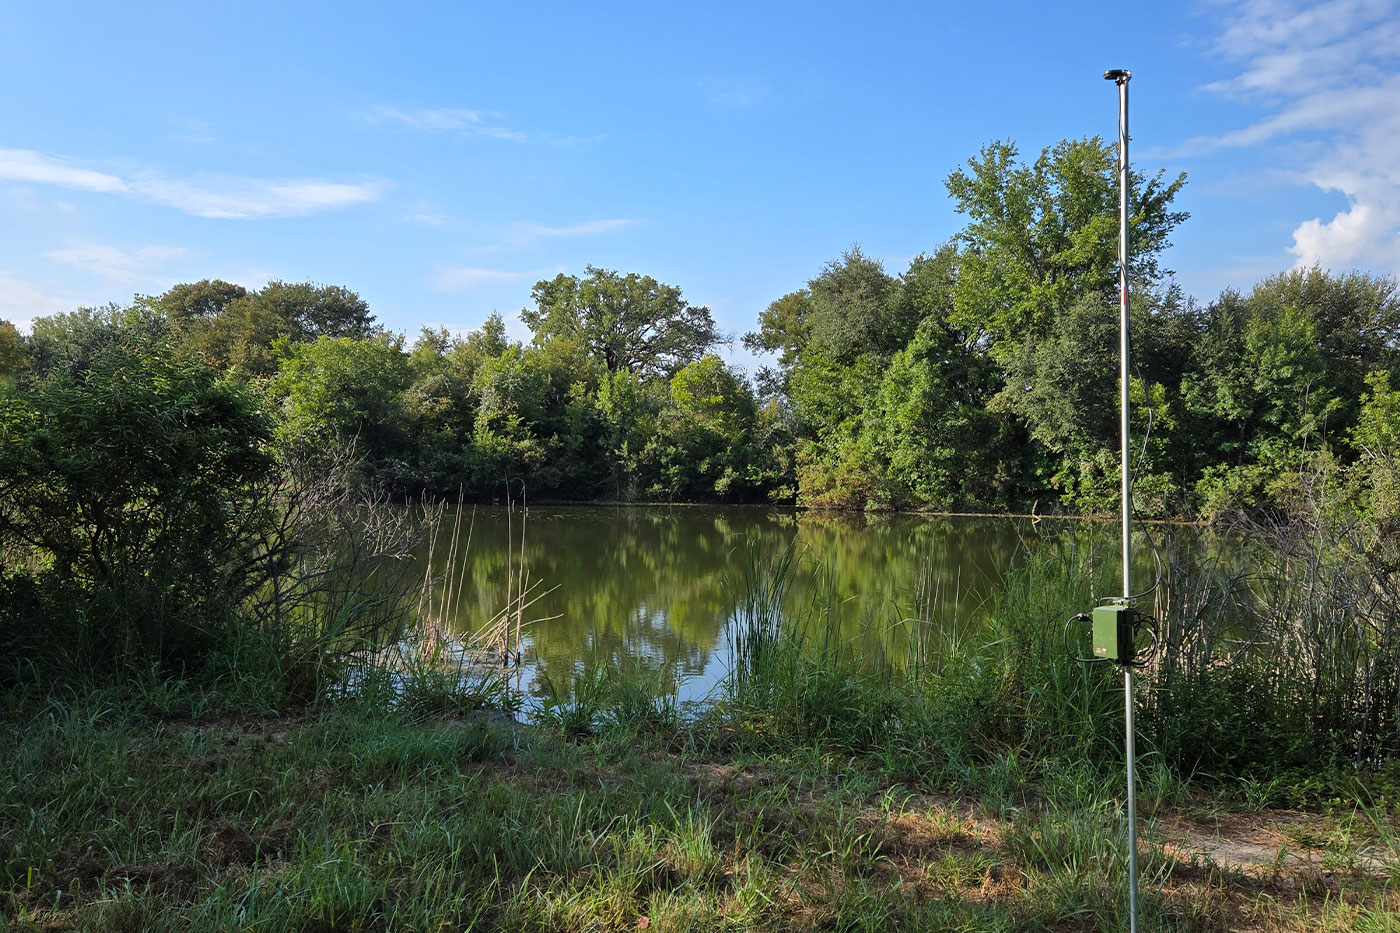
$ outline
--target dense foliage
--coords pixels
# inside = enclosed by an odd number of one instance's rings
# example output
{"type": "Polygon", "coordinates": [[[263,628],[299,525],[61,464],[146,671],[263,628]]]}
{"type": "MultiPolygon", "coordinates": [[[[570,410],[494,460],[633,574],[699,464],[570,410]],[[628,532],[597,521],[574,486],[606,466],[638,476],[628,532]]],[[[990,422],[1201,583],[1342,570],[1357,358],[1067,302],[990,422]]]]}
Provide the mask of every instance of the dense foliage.
{"type": "MultiPolygon", "coordinates": [[[[723,341],[708,310],[652,277],[595,268],[538,282],[521,316],[533,339],[513,341],[496,313],[466,336],[426,329],[411,342],[378,327],[365,301],[345,287],[274,282],[256,291],[218,280],[178,285],[161,296],[139,296],[134,306],[38,320],[29,337],[0,325],[0,369],[23,396],[72,353],[79,319],[163,331],[173,358],[217,372],[221,382],[270,401],[276,446],[307,461],[353,447],[363,482],[404,496],[427,494],[491,501],[522,485],[536,499],[774,501],[819,507],[1098,512],[1114,507],[1117,487],[1116,174],[1111,146],[1093,138],[1064,141],[1026,162],[1010,142],[991,143],[945,182],[966,228],[895,275],[855,246],[763,311],[742,343],[774,360],[751,381],[715,353],[723,341]]],[[[1172,205],[1185,179],[1132,175],[1135,470],[1138,510],[1157,515],[1287,514],[1318,471],[1337,476],[1359,508],[1394,519],[1394,472],[1391,439],[1400,301],[1394,279],[1299,268],[1204,303],[1182,296],[1162,263],[1172,232],[1187,216],[1172,205]]]]}
{"type": "Polygon", "coordinates": [[[311,411],[291,408],[279,419],[261,381],[249,382],[232,367],[222,372],[189,346],[182,321],[140,304],[130,309],[85,310],[37,321],[31,337],[15,346],[0,382],[0,685],[35,678],[62,682],[140,678],[253,678],[273,692],[311,692],[345,652],[391,636],[402,615],[392,576],[415,536],[405,517],[366,507],[337,452],[338,430],[375,408],[380,342],[326,336],[293,345],[285,335],[274,345],[285,361],[280,379],[307,381],[311,411]],[[357,375],[356,380],[326,383],[324,366],[304,377],[295,354],[317,350],[357,375]]]}
{"type": "Polygon", "coordinates": [[[267,486],[275,466],[269,448],[273,425],[258,397],[203,365],[177,361],[164,322],[138,313],[70,314],[36,327],[32,367],[0,384],[0,592],[0,643],[14,657],[36,658],[53,644],[69,645],[65,660],[75,668],[112,670],[132,664],[182,668],[221,645],[236,608],[253,585],[269,503],[257,490],[267,486]]]}

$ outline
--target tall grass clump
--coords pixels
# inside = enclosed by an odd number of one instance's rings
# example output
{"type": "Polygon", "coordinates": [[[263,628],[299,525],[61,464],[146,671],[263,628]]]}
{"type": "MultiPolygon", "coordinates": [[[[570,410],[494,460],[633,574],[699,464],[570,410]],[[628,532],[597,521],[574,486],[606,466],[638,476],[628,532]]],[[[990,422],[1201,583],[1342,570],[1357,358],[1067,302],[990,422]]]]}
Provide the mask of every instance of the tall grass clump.
{"type": "MultiPolygon", "coordinates": [[[[1359,520],[1299,511],[1286,522],[1241,522],[1225,530],[1175,535],[1165,544],[1157,580],[1135,604],[1152,618],[1160,647],[1136,679],[1140,754],[1183,779],[1199,776],[1218,779],[1334,767],[1392,767],[1400,740],[1396,722],[1400,680],[1400,586],[1395,563],[1382,559],[1383,540],[1359,520]]],[[[961,731],[983,746],[1016,748],[1051,762],[1086,762],[1095,767],[1118,767],[1122,745],[1122,676],[1110,665],[1083,665],[1069,655],[1087,653],[1087,645],[1064,638],[1064,620],[1118,593],[1116,553],[1094,553],[1092,536],[1065,535],[1040,541],[1008,572],[1003,589],[988,608],[985,635],[964,642],[965,662],[921,679],[945,710],[963,719],[961,731]]],[[[1138,546],[1157,547],[1145,532],[1138,546]]]]}
{"type": "Polygon", "coordinates": [[[845,625],[842,603],[836,599],[825,565],[819,565],[805,600],[793,604],[791,589],[799,558],[794,544],[766,560],[752,543],[737,554],[739,577],[728,582],[734,603],[726,630],[730,666],[722,702],[726,713],[736,714],[800,741],[815,741],[861,751],[881,743],[900,718],[900,703],[890,667],[868,664],[856,646],[874,619],[854,620],[854,625],[845,625]]]}
{"type": "MultiPolygon", "coordinates": [[[[955,774],[994,768],[1032,780],[1066,773],[1106,775],[1121,768],[1123,680],[1118,668],[1075,660],[1088,652],[1082,627],[1066,629],[1066,620],[1117,594],[1117,549],[1097,553],[1093,534],[1072,531],[1031,544],[1019,554],[973,629],[922,613],[857,619],[830,592],[820,560],[800,593],[794,585],[801,557],[791,548],[765,559],[754,547],[737,554],[728,640],[731,667],[720,711],[771,742],[810,743],[873,754],[902,772],[955,774]],[[884,644],[906,645],[909,657],[860,650],[871,630],[905,629],[884,644]]],[[[1168,545],[1158,581],[1137,605],[1154,619],[1161,647],[1138,676],[1139,754],[1169,784],[1195,776],[1226,778],[1331,764],[1390,768],[1397,747],[1396,708],[1400,671],[1400,594],[1393,568],[1345,549],[1349,538],[1296,523],[1229,534],[1179,539],[1168,545]]]]}
{"type": "Polygon", "coordinates": [[[822,582],[828,575],[819,561],[808,592],[791,592],[798,558],[792,547],[767,561],[752,550],[740,555],[729,634],[731,665],[726,702],[731,710],[768,715],[774,728],[795,740],[829,742],[846,748],[872,750],[909,770],[922,772],[958,764],[1090,756],[1096,762],[1111,761],[1117,679],[1073,661],[1064,650],[1063,620],[1091,605],[1107,585],[1090,552],[1068,537],[1044,544],[1021,557],[1007,574],[1002,592],[985,607],[983,624],[972,632],[955,626],[955,620],[886,612],[885,616],[850,619],[822,582]],[[871,631],[886,631],[902,627],[909,656],[861,653],[871,631]]]}
{"type": "Polygon", "coordinates": [[[1171,570],[1162,594],[1163,656],[1154,673],[1158,689],[1149,708],[1156,741],[1180,768],[1223,774],[1294,769],[1317,771],[1320,765],[1393,769],[1400,749],[1400,575],[1392,538],[1354,515],[1335,508],[1298,509],[1288,520],[1240,520],[1230,528],[1230,547],[1217,546],[1211,554],[1179,547],[1168,557],[1171,570]]]}
{"type": "Polygon", "coordinates": [[[1121,729],[1115,732],[1116,710],[1121,703],[1121,678],[1112,675],[1107,665],[1084,665],[1070,655],[1089,651],[1072,638],[1066,645],[1065,620],[1087,610],[1112,591],[1116,565],[1111,552],[1103,555],[1071,533],[1033,545],[1006,573],[1003,588],[988,606],[986,631],[968,644],[969,660],[930,684],[934,696],[961,714],[981,744],[1029,750],[1037,756],[1112,761],[1112,748],[1121,746],[1121,729]]]}

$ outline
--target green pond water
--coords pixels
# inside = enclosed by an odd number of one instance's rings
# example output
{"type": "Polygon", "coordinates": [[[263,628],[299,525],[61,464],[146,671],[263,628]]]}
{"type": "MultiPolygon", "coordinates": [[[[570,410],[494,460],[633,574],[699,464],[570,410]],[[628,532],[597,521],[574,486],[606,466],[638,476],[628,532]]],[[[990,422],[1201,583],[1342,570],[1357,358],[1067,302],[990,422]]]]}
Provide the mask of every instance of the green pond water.
{"type": "Polygon", "coordinates": [[[1115,566],[1117,525],[1030,519],[909,515],[833,515],[755,507],[666,506],[475,507],[448,516],[432,548],[431,569],[441,592],[450,579],[453,593],[441,616],[446,629],[470,633],[498,615],[520,583],[522,559],[536,601],[525,610],[517,681],[526,694],[540,695],[542,673],[558,684],[587,667],[640,665],[673,673],[681,701],[705,700],[730,668],[727,629],[750,555],[770,560],[794,542],[798,559],[789,601],[835,606],[842,638],[858,656],[876,652],[907,658],[913,640],[934,625],[945,631],[980,625],[983,609],[1002,584],[1004,573],[1038,537],[1071,533],[1092,541],[1115,566]],[[456,554],[449,559],[453,523],[459,528],[456,554]],[[917,617],[921,625],[900,623],[917,617]]]}

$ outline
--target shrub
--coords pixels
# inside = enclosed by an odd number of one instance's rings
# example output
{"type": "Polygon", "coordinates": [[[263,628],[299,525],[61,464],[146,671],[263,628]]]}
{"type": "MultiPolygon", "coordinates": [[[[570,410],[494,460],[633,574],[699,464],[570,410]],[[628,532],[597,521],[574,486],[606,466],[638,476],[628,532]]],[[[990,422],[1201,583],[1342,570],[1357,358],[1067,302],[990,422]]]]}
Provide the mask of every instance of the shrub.
{"type": "Polygon", "coordinates": [[[216,645],[248,589],[274,504],[266,492],[277,465],[268,447],[272,424],[255,396],[199,363],[177,359],[167,334],[149,321],[127,322],[116,315],[84,318],[79,352],[52,357],[29,377],[0,382],[0,596],[0,655],[73,671],[157,666],[173,673],[199,663],[216,645]]]}

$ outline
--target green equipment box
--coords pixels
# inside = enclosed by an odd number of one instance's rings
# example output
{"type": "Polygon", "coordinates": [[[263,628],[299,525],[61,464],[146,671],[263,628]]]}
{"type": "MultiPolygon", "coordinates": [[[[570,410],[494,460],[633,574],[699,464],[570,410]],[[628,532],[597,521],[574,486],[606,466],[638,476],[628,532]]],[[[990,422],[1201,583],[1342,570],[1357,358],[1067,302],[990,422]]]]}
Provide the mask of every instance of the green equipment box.
{"type": "Polygon", "coordinates": [[[1134,642],[1137,614],[1132,607],[1125,605],[1105,605],[1092,609],[1093,653],[1094,658],[1126,662],[1133,661],[1135,654],[1134,642]]]}

